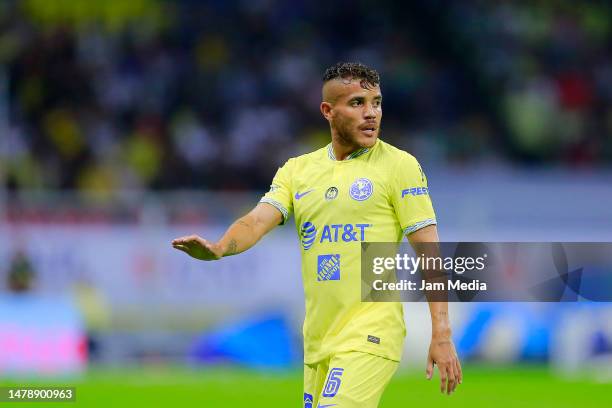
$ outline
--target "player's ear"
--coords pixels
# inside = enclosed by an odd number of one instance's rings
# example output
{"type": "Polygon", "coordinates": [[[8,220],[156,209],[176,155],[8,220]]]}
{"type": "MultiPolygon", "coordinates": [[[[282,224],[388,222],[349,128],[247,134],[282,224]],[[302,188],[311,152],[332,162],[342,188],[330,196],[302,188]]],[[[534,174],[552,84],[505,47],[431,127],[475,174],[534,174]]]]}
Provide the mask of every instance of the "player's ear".
{"type": "Polygon", "coordinates": [[[328,102],[323,101],[320,106],[320,109],[322,114],[325,118],[325,119],[329,120],[331,119],[331,115],[332,105],[328,102]]]}

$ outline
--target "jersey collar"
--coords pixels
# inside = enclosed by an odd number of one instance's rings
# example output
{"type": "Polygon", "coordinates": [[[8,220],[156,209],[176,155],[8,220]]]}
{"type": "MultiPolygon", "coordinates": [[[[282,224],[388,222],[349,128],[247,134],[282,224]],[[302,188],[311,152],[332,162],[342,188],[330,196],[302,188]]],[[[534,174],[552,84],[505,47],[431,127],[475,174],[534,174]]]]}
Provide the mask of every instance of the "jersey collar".
{"type": "MultiPolygon", "coordinates": [[[[370,148],[362,148],[353,152],[349,155],[347,157],[344,161],[356,158],[366,153],[372,149],[370,148]]],[[[336,161],[336,158],[333,151],[332,144],[330,143],[327,147],[328,156],[332,161],[336,161]]],[[[377,140],[372,148],[376,146],[377,145],[379,141],[377,140]]]]}

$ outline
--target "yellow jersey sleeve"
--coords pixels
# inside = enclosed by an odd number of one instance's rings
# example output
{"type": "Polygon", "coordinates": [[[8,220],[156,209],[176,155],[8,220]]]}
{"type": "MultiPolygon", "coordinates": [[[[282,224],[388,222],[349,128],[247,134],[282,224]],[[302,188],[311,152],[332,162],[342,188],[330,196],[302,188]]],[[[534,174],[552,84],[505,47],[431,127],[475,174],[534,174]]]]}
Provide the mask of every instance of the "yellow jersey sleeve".
{"type": "Polygon", "coordinates": [[[436,219],[429,193],[427,179],[418,161],[412,156],[404,152],[400,156],[396,169],[392,177],[391,200],[397,217],[405,236],[427,226],[437,224],[436,219]]]}
{"type": "Polygon", "coordinates": [[[283,217],[281,225],[285,223],[293,211],[293,200],[291,184],[292,174],[294,164],[294,160],[290,158],[282,167],[278,169],[276,174],[273,179],[270,189],[259,202],[270,204],[279,210],[283,217]]]}

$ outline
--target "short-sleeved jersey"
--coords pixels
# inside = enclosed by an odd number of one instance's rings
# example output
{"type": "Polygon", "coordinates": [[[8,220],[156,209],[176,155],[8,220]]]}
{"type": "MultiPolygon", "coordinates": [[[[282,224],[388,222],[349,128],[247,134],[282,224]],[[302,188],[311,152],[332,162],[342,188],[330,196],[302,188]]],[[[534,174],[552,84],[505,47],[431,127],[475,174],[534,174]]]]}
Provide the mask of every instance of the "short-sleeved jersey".
{"type": "Polygon", "coordinates": [[[399,361],[402,352],[405,329],[402,306],[399,302],[375,303],[361,302],[360,242],[400,242],[405,235],[436,222],[426,178],[418,162],[413,156],[378,139],[373,147],[356,151],[343,161],[336,160],[331,145],[311,153],[290,159],[277,172],[270,189],[260,201],[274,206],[283,214],[283,223],[294,213],[301,251],[303,284],[305,293],[306,313],[303,330],[305,364],[315,363],[335,352],[357,350],[399,361]]]}

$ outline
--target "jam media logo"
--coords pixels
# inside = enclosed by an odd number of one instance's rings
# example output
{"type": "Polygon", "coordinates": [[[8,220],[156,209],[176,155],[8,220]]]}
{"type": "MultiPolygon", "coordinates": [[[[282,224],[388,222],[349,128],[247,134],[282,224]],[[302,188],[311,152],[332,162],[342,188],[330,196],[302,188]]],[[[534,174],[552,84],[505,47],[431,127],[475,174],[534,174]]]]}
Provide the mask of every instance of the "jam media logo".
{"type": "Polygon", "coordinates": [[[349,191],[351,198],[357,201],[363,201],[368,199],[372,195],[373,191],[373,184],[369,179],[365,178],[359,178],[352,184],[349,191]]]}
{"type": "Polygon", "coordinates": [[[308,250],[313,244],[315,240],[316,236],[316,227],[310,222],[308,221],[303,223],[300,233],[301,241],[304,250],[308,250]]]}
{"type": "Polygon", "coordinates": [[[340,254],[330,254],[328,255],[319,255],[317,261],[317,281],[340,280],[340,254]]]}
{"type": "Polygon", "coordinates": [[[305,393],[304,394],[304,408],[314,408],[312,407],[313,401],[313,397],[311,394],[305,393]]]}

